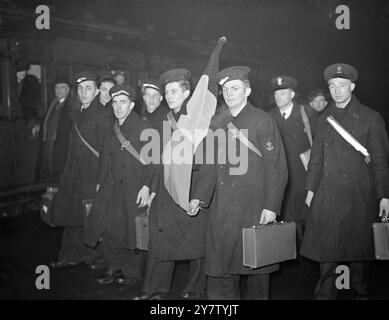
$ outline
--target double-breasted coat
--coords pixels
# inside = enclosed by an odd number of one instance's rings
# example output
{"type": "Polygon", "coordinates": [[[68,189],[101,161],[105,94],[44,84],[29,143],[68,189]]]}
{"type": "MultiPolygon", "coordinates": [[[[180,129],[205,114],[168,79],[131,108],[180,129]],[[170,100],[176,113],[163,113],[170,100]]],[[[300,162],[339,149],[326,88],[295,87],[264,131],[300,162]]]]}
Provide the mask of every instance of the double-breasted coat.
{"type": "MultiPolygon", "coordinates": [[[[52,221],[54,225],[61,226],[80,226],[84,225],[84,217],[82,204],[82,200],[90,199],[95,197],[99,159],[82,141],[76,131],[73,125],[70,135],[69,149],[64,171],[59,183],[59,190],[54,197],[52,205],[52,221]]],[[[69,118],[76,123],[80,133],[87,142],[97,151],[101,153],[104,140],[108,135],[113,125],[112,118],[107,117],[99,101],[97,96],[92,102],[88,108],[81,111],[81,108],[74,110],[69,113],[69,118]]]]}
{"type": "Polygon", "coordinates": [[[304,125],[300,109],[300,105],[294,102],[293,108],[290,115],[286,120],[281,114],[278,107],[270,111],[270,113],[276,122],[280,132],[284,147],[288,166],[288,180],[283,201],[282,210],[282,219],[289,221],[298,221],[306,218],[306,213],[304,201],[305,199],[305,185],[306,171],[300,158],[300,154],[306,151],[311,147],[309,141],[307,134],[304,130],[304,125]]]}
{"type": "Polygon", "coordinates": [[[306,180],[306,189],[315,192],[311,205],[311,212],[307,221],[307,225],[301,249],[301,254],[317,262],[358,261],[374,259],[374,251],[372,223],[378,221],[378,202],[381,197],[389,198],[388,139],[384,122],[380,114],[360,103],[356,97],[352,96],[351,100],[345,108],[337,108],[334,102],[323,112],[318,124],[318,131],[314,142],[306,180]],[[364,156],[353,148],[325,119],[331,115],[369,151],[371,160],[367,163],[364,156]]]}
{"type": "MultiPolygon", "coordinates": [[[[263,209],[268,209],[279,215],[285,186],[287,181],[287,165],[283,146],[279,132],[275,122],[268,113],[247,103],[241,112],[235,117],[231,121],[237,128],[247,130],[245,134],[261,153],[261,157],[241,143],[226,126],[229,119],[225,117],[226,121],[218,123],[227,137],[227,144],[217,144],[217,159],[212,167],[215,173],[209,172],[210,166],[200,166],[201,176],[210,176],[214,175],[216,180],[214,194],[210,209],[209,220],[206,237],[206,274],[216,277],[227,277],[233,274],[260,274],[272,272],[278,269],[278,265],[273,265],[257,269],[251,269],[243,265],[243,250],[242,229],[259,225],[260,216],[263,209]],[[228,149],[236,145],[236,150],[241,150],[240,156],[241,162],[236,164],[228,149]],[[243,170],[238,174],[232,174],[231,170],[240,166],[243,170]],[[225,154],[227,161],[223,161],[225,154]],[[247,161],[245,166],[245,157],[247,161]]],[[[223,119],[223,113],[220,114],[223,119]]]]}
{"type": "MultiPolygon", "coordinates": [[[[84,240],[89,246],[94,247],[103,233],[110,233],[110,238],[114,239],[113,246],[118,248],[135,249],[136,244],[135,217],[145,211],[145,208],[139,208],[136,201],[139,190],[144,186],[149,186],[150,192],[156,192],[157,182],[155,172],[156,166],[151,163],[143,164],[139,161],[122,146],[117,136],[112,128],[105,142],[99,166],[98,182],[100,188],[96,196],[95,202],[89,216],[88,216],[84,240]]],[[[148,142],[140,139],[143,130],[151,129],[155,130],[149,123],[139,117],[139,115],[132,111],[124,122],[120,127],[120,131],[125,138],[137,151],[140,155],[142,147],[148,142]]]]}

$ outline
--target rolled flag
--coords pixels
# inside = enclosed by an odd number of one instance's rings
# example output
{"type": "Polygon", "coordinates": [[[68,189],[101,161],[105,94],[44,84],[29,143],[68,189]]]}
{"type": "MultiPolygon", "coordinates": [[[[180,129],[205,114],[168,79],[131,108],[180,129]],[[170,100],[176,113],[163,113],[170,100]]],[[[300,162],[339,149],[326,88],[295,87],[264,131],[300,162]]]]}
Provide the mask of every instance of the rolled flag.
{"type": "Polygon", "coordinates": [[[364,155],[366,163],[370,163],[370,155],[367,149],[357,140],[346,130],[335,120],[333,116],[328,116],[326,119],[329,124],[356,150],[364,155]]]}
{"type": "Polygon", "coordinates": [[[177,123],[177,128],[173,133],[171,138],[165,145],[162,158],[164,167],[164,184],[171,197],[180,207],[186,211],[189,209],[189,197],[191,182],[193,159],[196,149],[207,134],[212,116],[215,114],[217,103],[217,85],[215,78],[219,68],[219,54],[227,38],[221,37],[218,42],[212,53],[208,63],[196,86],[190,99],[187,103],[187,115],[181,115],[177,123]]]}

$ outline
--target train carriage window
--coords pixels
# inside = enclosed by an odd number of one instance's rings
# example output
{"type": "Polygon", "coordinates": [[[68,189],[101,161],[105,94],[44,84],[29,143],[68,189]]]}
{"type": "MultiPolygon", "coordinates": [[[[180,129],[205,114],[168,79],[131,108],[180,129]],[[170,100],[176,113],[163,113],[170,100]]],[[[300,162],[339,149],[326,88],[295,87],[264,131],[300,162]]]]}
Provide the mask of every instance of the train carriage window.
{"type": "Polygon", "coordinates": [[[27,70],[26,74],[20,77],[20,80],[18,80],[18,101],[21,106],[24,118],[29,118],[38,117],[42,112],[43,105],[41,97],[41,66],[36,64],[30,64],[30,68],[27,70]]]}

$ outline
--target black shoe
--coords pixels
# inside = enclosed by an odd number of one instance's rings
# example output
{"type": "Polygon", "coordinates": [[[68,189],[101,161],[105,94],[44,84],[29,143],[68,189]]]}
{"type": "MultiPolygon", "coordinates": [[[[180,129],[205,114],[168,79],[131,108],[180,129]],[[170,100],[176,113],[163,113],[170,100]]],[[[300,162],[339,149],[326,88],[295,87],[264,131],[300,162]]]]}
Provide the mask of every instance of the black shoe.
{"type": "Polygon", "coordinates": [[[114,270],[109,270],[109,271],[105,273],[100,277],[96,279],[97,282],[102,285],[109,284],[113,283],[117,278],[120,273],[120,271],[114,270]]]}
{"type": "Polygon", "coordinates": [[[188,292],[183,292],[181,295],[182,298],[187,299],[198,299],[200,298],[202,293],[188,292]]]}
{"type": "Polygon", "coordinates": [[[70,266],[74,266],[79,264],[79,262],[71,261],[65,262],[67,261],[55,261],[57,262],[52,262],[48,265],[52,268],[60,268],[70,266]]]}
{"type": "Polygon", "coordinates": [[[91,264],[90,263],[89,268],[94,271],[100,270],[104,270],[103,269],[107,268],[107,265],[103,263],[96,263],[95,264],[91,264]]]}
{"type": "Polygon", "coordinates": [[[163,300],[164,294],[160,293],[149,294],[145,293],[139,296],[135,296],[132,300],[163,300]]]}
{"type": "Polygon", "coordinates": [[[116,279],[117,283],[125,285],[129,285],[134,283],[140,280],[140,278],[132,278],[124,276],[121,272],[116,279]]]}

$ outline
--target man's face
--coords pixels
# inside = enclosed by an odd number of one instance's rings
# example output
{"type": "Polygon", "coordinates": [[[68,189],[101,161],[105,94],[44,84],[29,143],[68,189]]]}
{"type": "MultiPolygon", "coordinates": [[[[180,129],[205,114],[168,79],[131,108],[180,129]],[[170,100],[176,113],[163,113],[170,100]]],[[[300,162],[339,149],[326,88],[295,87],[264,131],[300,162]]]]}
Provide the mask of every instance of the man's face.
{"type": "Polygon", "coordinates": [[[114,96],[112,100],[112,104],[115,116],[119,121],[121,123],[123,123],[130,113],[133,108],[135,104],[135,103],[130,101],[129,97],[126,95],[121,94],[121,95],[114,96]]]}
{"type": "Polygon", "coordinates": [[[68,84],[64,83],[57,83],[55,86],[55,95],[58,99],[62,99],[67,97],[69,93],[70,89],[68,84]]]}
{"type": "Polygon", "coordinates": [[[324,110],[328,103],[326,100],[327,99],[323,96],[319,95],[320,96],[316,96],[310,103],[311,107],[317,111],[317,112],[321,112],[324,110]]]}
{"type": "Polygon", "coordinates": [[[99,90],[98,90],[95,82],[91,80],[87,80],[79,84],[77,88],[78,94],[80,100],[84,106],[89,105],[98,94],[99,94],[99,90]]]}
{"type": "Polygon", "coordinates": [[[180,86],[179,82],[171,82],[166,85],[165,90],[165,97],[167,102],[170,109],[177,111],[179,110],[184,102],[187,98],[189,96],[190,92],[189,90],[185,90],[180,86]]]}
{"type": "Polygon", "coordinates": [[[104,105],[106,105],[111,99],[110,94],[109,96],[109,91],[114,85],[112,82],[108,81],[103,81],[100,85],[100,89],[99,87],[100,93],[100,102],[104,105]]]}
{"type": "Polygon", "coordinates": [[[123,85],[125,80],[124,76],[120,74],[119,74],[114,77],[114,78],[117,84],[119,85],[123,85]]]}
{"type": "Polygon", "coordinates": [[[290,104],[295,95],[294,91],[288,88],[285,89],[277,90],[274,92],[275,101],[278,107],[280,108],[285,107],[289,104],[290,104]]]}
{"type": "Polygon", "coordinates": [[[350,98],[355,87],[355,84],[350,81],[349,79],[337,78],[333,78],[328,81],[329,89],[331,95],[334,101],[339,104],[345,102],[350,98]]]}
{"type": "Polygon", "coordinates": [[[23,80],[25,78],[26,74],[26,70],[21,71],[17,72],[17,81],[19,82],[23,80]]]}
{"type": "Polygon", "coordinates": [[[147,88],[144,90],[143,97],[144,101],[146,105],[147,110],[151,113],[157,109],[160,105],[162,100],[163,99],[161,94],[156,90],[152,88],[147,88]]]}
{"type": "Polygon", "coordinates": [[[247,87],[246,86],[243,81],[239,80],[232,80],[224,84],[222,88],[224,100],[229,108],[232,108],[241,106],[247,99],[247,98],[251,92],[251,89],[247,87]]]}

